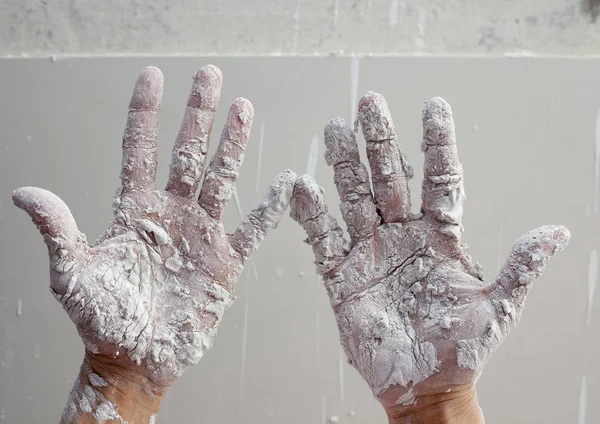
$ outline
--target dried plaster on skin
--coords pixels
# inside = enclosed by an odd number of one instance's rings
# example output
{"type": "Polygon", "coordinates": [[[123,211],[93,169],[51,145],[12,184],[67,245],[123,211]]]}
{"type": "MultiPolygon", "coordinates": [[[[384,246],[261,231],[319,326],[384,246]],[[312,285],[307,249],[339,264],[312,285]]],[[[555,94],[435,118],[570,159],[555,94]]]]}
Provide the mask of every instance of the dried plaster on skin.
{"type": "MultiPolygon", "coordinates": [[[[292,201],[292,216],[304,226],[315,253],[318,272],[322,274],[336,315],[342,343],[350,362],[369,384],[377,397],[393,385],[407,389],[397,400],[397,404],[408,405],[415,401],[415,387],[441,370],[469,369],[476,377],[496,346],[516,323],[529,285],[541,273],[549,258],[566,244],[568,232],[564,227],[550,226],[528,233],[515,246],[495,291],[487,298],[483,296],[482,269],[469,256],[465,245],[460,244],[461,225],[464,197],[462,165],[458,162],[450,108],[443,100],[436,98],[427,103],[423,116],[424,134],[422,149],[426,155],[421,215],[405,217],[404,223],[380,225],[380,216],[394,216],[395,211],[380,209],[378,214],[371,199],[366,168],[359,162],[357,146],[352,132],[343,120],[332,121],[326,130],[327,163],[334,166],[336,185],[342,201],[341,208],[352,239],[350,245],[344,240],[341,229],[327,211],[322,190],[309,178],[300,178],[297,184],[297,194],[292,201]],[[515,288],[511,298],[506,299],[502,282],[516,278],[524,286],[515,288]]],[[[376,105],[362,109],[358,116],[368,143],[388,143],[396,139],[389,112],[376,105]]],[[[373,147],[369,158],[372,168],[377,168],[379,183],[388,183],[410,199],[409,191],[401,182],[412,177],[411,167],[399,151],[393,164],[386,157],[380,160],[373,147]]],[[[393,152],[393,144],[385,148],[393,152]]]]}
{"type": "Polygon", "coordinates": [[[86,362],[83,363],[80,375],[76,381],[68,400],[67,405],[63,412],[61,423],[66,424],[76,423],[84,414],[90,415],[100,424],[110,421],[116,421],[125,424],[127,424],[120,415],[115,404],[107,400],[104,396],[98,389],[102,387],[106,387],[108,383],[94,373],[86,362]]]}
{"type": "MultiPolygon", "coordinates": [[[[159,383],[170,382],[182,374],[185,368],[196,363],[213,343],[218,322],[234,297],[223,285],[231,287],[241,268],[240,255],[245,259],[260,243],[268,230],[276,225],[288,205],[295,179],[294,173],[284,171],[271,187],[260,205],[256,206],[234,235],[235,251],[229,244],[221,224],[212,219],[194,202],[184,202],[168,193],[155,191],[125,196],[118,194],[115,200],[115,220],[106,233],[91,247],[86,246],[84,236],[80,233],[75,246],[70,246],[68,235],[56,235],[49,240],[52,271],[52,291],[76,324],[89,351],[115,357],[124,352],[134,362],[145,367],[150,377],[159,383]],[[214,267],[225,269],[226,275],[216,275],[214,267]]],[[[52,215],[54,211],[45,212],[38,210],[37,214],[52,215]]]]}
{"type": "MultiPolygon", "coordinates": [[[[74,225],[62,225],[63,233],[50,236],[46,228],[40,225],[48,243],[51,267],[51,289],[76,325],[88,350],[118,360],[126,356],[143,369],[157,383],[171,383],[189,366],[197,363],[207,349],[211,347],[221,317],[234,298],[231,291],[242,264],[263,240],[268,230],[276,226],[288,206],[297,176],[292,171],[284,171],[273,182],[262,200],[245,219],[233,235],[226,235],[221,224],[212,218],[193,200],[188,201],[166,192],[154,191],[123,195],[119,190],[114,203],[115,220],[91,248],[74,225]]],[[[87,371],[87,383],[81,379],[77,381],[64,414],[65,422],[71,422],[77,411],[94,415],[98,420],[118,419],[116,408],[95,389],[107,384],[99,376],[87,371]]],[[[63,221],[66,205],[40,201],[40,196],[53,197],[50,193],[24,190],[15,195],[22,204],[33,205],[32,216],[56,222],[63,221]]]]}
{"type": "MultiPolygon", "coordinates": [[[[106,235],[92,249],[94,254],[89,256],[84,266],[70,274],[65,293],[54,292],[73,320],[77,324],[87,348],[93,353],[111,354],[116,357],[123,349],[130,359],[140,365],[144,362],[151,377],[160,382],[169,381],[181,375],[185,368],[196,363],[211,346],[216,333],[216,325],[231,302],[233,296],[221,286],[194,272],[203,258],[190,257],[187,251],[189,243],[183,235],[175,242],[165,228],[174,225],[181,229],[183,222],[161,216],[160,208],[145,208],[143,215],[157,214],[160,218],[156,221],[145,217],[138,217],[140,205],[126,198],[117,201],[116,219],[106,235]]],[[[68,273],[73,265],[65,265],[68,256],[59,248],[53,258],[56,273],[68,273]]],[[[219,234],[220,228],[215,226],[206,230],[219,234]]],[[[200,219],[202,214],[198,208],[197,212],[200,219]]],[[[157,197],[165,196],[160,192],[157,197]]]]}
{"type": "MultiPolygon", "coordinates": [[[[405,250],[386,259],[387,263],[403,263],[386,277],[374,264],[373,246],[368,242],[359,242],[354,247],[346,260],[337,270],[335,263],[317,260],[320,273],[325,277],[326,285],[336,316],[343,346],[351,364],[356,368],[377,396],[393,384],[404,387],[421,382],[436,372],[438,360],[432,343],[419,341],[414,327],[408,314],[415,303],[414,298],[421,290],[417,282],[426,276],[434,251],[425,247],[425,239],[416,239],[418,255],[409,255],[405,250]],[[383,277],[382,283],[369,288],[355,289],[356,283],[375,280],[383,277]],[[395,297],[402,298],[401,311],[392,312],[387,304],[395,297]],[[399,295],[402,287],[412,287],[412,291],[406,291],[403,296],[399,295]],[[404,261],[399,258],[403,253],[406,257],[404,261]]],[[[309,222],[308,241],[317,249],[321,248],[318,241],[322,236],[322,215],[314,215],[304,221],[309,222]],[[314,225],[314,232],[309,231],[314,225]]],[[[292,201],[292,214],[296,217],[307,216],[298,201],[292,201]]],[[[331,245],[344,244],[338,231],[331,231],[328,237],[339,239],[330,241],[331,245]]],[[[381,240],[398,241],[392,233],[380,235],[381,240]]],[[[296,186],[315,184],[309,179],[300,179],[296,186]]],[[[322,194],[318,186],[306,187],[307,190],[322,194]]],[[[326,252],[317,252],[317,258],[330,257],[326,252]]]]}

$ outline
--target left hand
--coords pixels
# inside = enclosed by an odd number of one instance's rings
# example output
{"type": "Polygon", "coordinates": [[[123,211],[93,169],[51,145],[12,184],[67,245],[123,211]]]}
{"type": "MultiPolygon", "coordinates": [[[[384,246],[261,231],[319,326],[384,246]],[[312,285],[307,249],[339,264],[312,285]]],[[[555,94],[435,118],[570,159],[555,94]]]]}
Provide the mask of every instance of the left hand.
{"type": "Polygon", "coordinates": [[[350,362],[366,381],[392,417],[407,414],[426,397],[439,396],[438,400],[455,394],[450,391],[465,390],[474,395],[474,385],[488,359],[510,331],[517,325],[528,293],[534,281],[542,272],[551,256],[564,248],[570,237],[569,231],[563,226],[544,226],[527,233],[518,240],[498,276],[490,283],[484,283],[479,265],[472,260],[461,240],[464,195],[463,170],[458,158],[451,108],[442,98],[434,98],[427,102],[423,114],[423,150],[425,159],[421,214],[412,214],[408,183],[413,171],[399,148],[391,116],[383,96],[371,92],[360,100],[358,117],[367,143],[367,151],[373,182],[372,192],[366,167],[361,163],[354,132],[342,118],[332,119],[325,129],[326,161],[333,166],[335,182],[341,199],[341,211],[351,237],[348,241],[334,218],[328,214],[322,189],[308,176],[299,176],[291,203],[291,216],[305,228],[316,258],[317,271],[322,275],[338,325],[341,341],[350,362]]]}

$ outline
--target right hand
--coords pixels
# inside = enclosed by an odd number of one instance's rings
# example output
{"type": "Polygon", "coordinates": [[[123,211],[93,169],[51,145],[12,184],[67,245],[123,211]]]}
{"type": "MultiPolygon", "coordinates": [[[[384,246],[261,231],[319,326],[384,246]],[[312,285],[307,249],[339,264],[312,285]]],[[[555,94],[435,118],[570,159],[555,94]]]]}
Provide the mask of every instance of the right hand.
{"type": "Polygon", "coordinates": [[[51,291],[62,304],[76,326],[85,345],[88,362],[117,367],[141,376],[162,387],[171,385],[187,367],[195,364],[212,345],[224,311],[233,301],[235,284],[249,255],[259,246],[267,231],[275,226],[288,205],[296,177],[291,171],[283,171],[270,186],[262,202],[252,210],[233,234],[226,234],[221,217],[225,206],[231,198],[253,119],[253,107],[247,99],[238,98],[231,107],[219,146],[202,182],[206,154],[222,84],[221,71],[213,66],[205,66],[196,74],[180,131],[174,146],[169,181],[164,191],[156,189],[158,115],[162,99],[163,77],[159,69],[151,67],[144,69],[139,76],[133,92],[123,142],[122,183],[114,202],[114,218],[105,234],[92,245],[88,244],[65,203],[49,191],[30,187],[20,188],[13,193],[14,203],[29,214],[42,234],[49,250],[51,291]],[[194,194],[202,181],[199,197],[194,194]]]}

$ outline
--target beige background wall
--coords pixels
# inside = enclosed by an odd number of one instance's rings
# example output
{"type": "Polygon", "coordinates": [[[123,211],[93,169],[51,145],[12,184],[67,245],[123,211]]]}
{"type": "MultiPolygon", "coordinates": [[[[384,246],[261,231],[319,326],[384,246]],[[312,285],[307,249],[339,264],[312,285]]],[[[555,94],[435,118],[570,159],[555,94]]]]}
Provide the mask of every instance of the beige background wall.
{"type": "Polygon", "coordinates": [[[597,20],[600,4],[598,0],[272,0],[244,1],[240,0],[1,0],[0,5],[0,56],[45,56],[71,54],[195,54],[316,54],[364,53],[389,54],[422,53],[445,54],[514,54],[520,52],[556,55],[597,55],[600,47],[600,24],[597,20]]]}
{"type": "MultiPolygon", "coordinates": [[[[466,171],[465,239],[491,279],[517,236],[537,225],[563,223],[574,233],[570,247],[551,264],[532,292],[520,325],[489,362],[478,389],[488,424],[600,423],[600,365],[600,304],[591,310],[589,328],[586,323],[590,293],[590,256],[600,240],[600,216],[593,202],[598,189],[594,174],[600,141],[597,127],[600,60],[389,58],[200,58],[32,60],[0,60],[0,385],[0,422],[37,424],[57,422],[82,358],[83,347],[65,313],[49,293],[46,248],[27,216],[11,205],[10,192],[21,185],[37,185],[54,191],[68,203],[89,240],[101,232],[111,217],[111,200],[119,181],[121,136],[132,86],[138,71],[147,64],[159,65],[165,74],[165,95],[161,118],[159,179],[164,183],[172,145],[181,118],[193,73],[205,63],[216,63],[224,72],[224,90],[215,134],[219,133],[229,104],[239,95],[253,100],[257,116],[238,186],[241,209],[246,213],[280,168],[305,172],[313,138],[317,135],[319,152],[315,178],[326,188],[330,208],[339,216],[331,172],[323,159],[322,127],[334,114],[349,117],[357,99],[369,89],[386,94],[405,152],[417,171],[413,204],[419,204],[420,169],[422,165],[420,115],[423,102],[434,94],[444,96],[454,108],[461,159],[466,171]],[[261,169],[257,169],[262,145],[261,169]]],[[[287,217],[254,258],[257,276],[247,271],[238,283],[238,299],[226,314],[214,348],[176,384],[163,404],[159,423],[325,423],[334,416],[342,423],[384,423],[384,415],[357,373],[342,358],[335,326],[326,295],[313,269],[310,248],[302,243],[303,232],[287,217]]],[[[234,228],[240,217],[233,201],[225,216],[229,228],[234,228]]]]}

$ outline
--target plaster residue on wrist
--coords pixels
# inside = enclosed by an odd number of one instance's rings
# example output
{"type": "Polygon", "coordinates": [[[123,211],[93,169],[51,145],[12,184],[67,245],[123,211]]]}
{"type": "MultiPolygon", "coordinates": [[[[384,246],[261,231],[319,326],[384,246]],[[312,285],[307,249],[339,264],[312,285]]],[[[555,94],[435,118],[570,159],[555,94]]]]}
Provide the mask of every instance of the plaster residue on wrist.
{"type": "MultiPolygon", "coordinates": [[[[91,416],[99,423],[104,423],[108,421],[116,421],[121,423],[125,423],[119,413],[116,405],[112,402],[106,399],[90,379],[79,376],[76,381],[68,399],[67,405],[63,413],[61,421],[62,424],[77,424],[82,417],[87,415],[91,416]]],[[[101,385],[107,383],[94,378],[91,378],[101,385]]]]}

